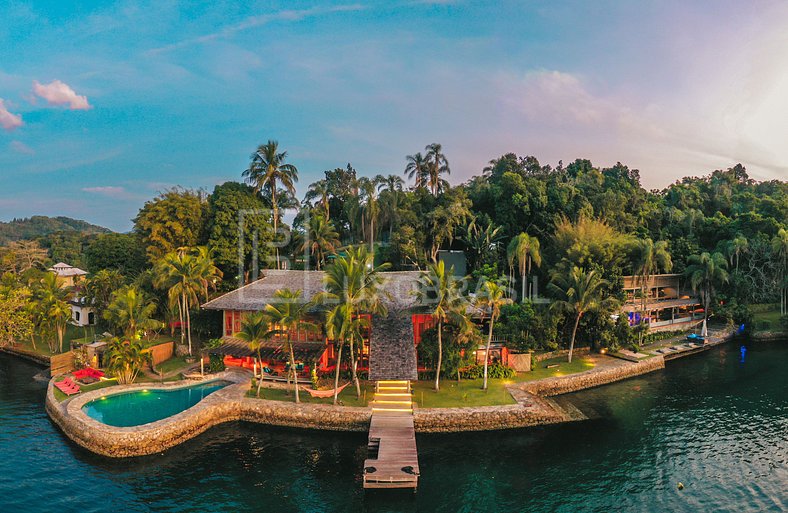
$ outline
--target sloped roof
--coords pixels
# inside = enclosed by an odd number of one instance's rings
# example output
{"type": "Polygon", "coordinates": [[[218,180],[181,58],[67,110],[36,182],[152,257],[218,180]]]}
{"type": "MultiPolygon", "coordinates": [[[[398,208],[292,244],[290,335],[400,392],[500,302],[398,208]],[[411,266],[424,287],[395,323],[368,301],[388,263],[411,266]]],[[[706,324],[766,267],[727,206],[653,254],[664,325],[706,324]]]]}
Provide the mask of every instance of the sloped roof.
{"type": "MultiPolygon", "coordinates": [[[[260,279],[214,299],[202,305],[204,309],[225,310],[258,311],[263,309],[265,305],[274,302],[276,291],[287,288],[293,290],[301,290],[305,301],[310,299],[316,294],[324,291],[324,271],[278,270],[266,270],[260,279]]],[[[420,272],[416,271],[380,273],[385,277],[382,288],[384,292],[382,299],[387,308],[395,308],[399,309],[413,307],[416,301],[415,290],[417,289],[420,272]]]]}
{"type": "Polygon", "coordinates": [[[87,271],[81,269],[62,262],[60,262],[52,266],[49,270],[62,277],[88,275],[87,271]]]}

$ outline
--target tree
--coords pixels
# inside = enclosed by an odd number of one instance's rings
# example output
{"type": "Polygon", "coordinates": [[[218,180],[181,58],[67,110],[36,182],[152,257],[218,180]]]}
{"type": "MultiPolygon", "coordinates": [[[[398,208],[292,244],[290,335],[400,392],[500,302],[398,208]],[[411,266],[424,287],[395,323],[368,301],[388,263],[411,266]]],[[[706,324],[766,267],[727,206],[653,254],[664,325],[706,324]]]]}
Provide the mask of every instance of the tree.
{"type": "Polygon", "coordinates": [[[582,268],[575,267],[567,274],[554,271],[549,288],[558,298],[552,305],[553,308],[572,314],[575,318],[571,339],[568,357],[568,362],[571,362],[577,330],[581,319],[586,313],[603,309],[607,303],[601,298],[602,288],[607,284],[594,270],[588,271],[582,268]]]}
{"type": "Polygon", "coordinates": [[[155,319],[156,303],[148,299],[136,286],[125,286],[113,293],[111,300],[103,314],[104,318],[117,328],[121,330],[125,339],[132,340],[139,340],[145,331],[160,328],[162,323],[155,319]]]}
{"type": "Polygon", "coordinates": [[[124,285],[125,281],[124,277],[118,270],[102,269],[86,279],[84,292],[86,304],[91,305],[96,311],[100,317],[109,305],[113,293],[124,285]]]}
{"type": "Polygon", "coordinates": [[[731,266],[735,264],[735,270],[738,271],[740,258],[743,254],[748,252],[749,247],[749,243],[746,237],[745,238],[740,232],[736,237],[728,242],[726,247],[729,257],[731,266]]]}
{"type": "Polygon", "coordinates": [[[11,241],[2,251],[0,262],[2,263],[2,271],[7,272],[12,272],[20,274],[31,269],[38,269],[43,268],[48,257],[47,250],[41,247],[38,241],[27,240],[11,241]]]}
{"type": "Polygon", "coordinates": [[[700,293],[704,306],[704,320],[708,319],[708,314],[712,298],[716,292],[716,287],[727,282],[729,278],[727,270],[727,263],[725,257],[719,252],[711,253],[705,252],[698,255],[694,255],[690,256],[689,263],[685,272],[689,279],[693,292],[700,293]]]}
{"type": "Polygon", "coordinates": [[[357,374],[357,365],[356,342],[363,344],[360,334],[360,324],[356,322],[363,314],[382,315],[386,313],[386,309],[381,300],[383,279],[381,272],[389,267],[388,263],[374,267],[374,256],[363,246],[347,249],[346,255],[336,258],[325,269],[325,292],[317,296],[316,300],[324,304],[335,303],[336,307],[328,320],[333,334],[343,337],[348,342],[351,356],[351,372],[358,398],[361,394],[360,385],[357,374]],[[336,325],[341,321],[341,326],[336,325]]]}
{"type": "Polygon", "coordinates": [[[450,175],[450,170],[448,160],[442,152],[442,146],[438,143],[433,143],[425,147],[425,160],[427,164],[427,186],[435,197],[448,187],[448,182],[440,177],[443,174],[450,175]]]}
{"type": "Polygon", "coordinates": [[[269,243],[272,238],[272,227],[269,217],[270,211],[251,186],[236,182],[226,182],[215,187],[208,201],[208,223],[207,227],[208,245],[213,251],[216,265],[227,278],[237,276],[237,281],[226,280],[225,286],[242,286],[247,282],[250,269],[255,280],[255,265],[271,256],[269,243]]]}
{"type": "Polygon", "coordinates": [[[181,247],[191,247],[199,245],[204,238],[207,204],[202,191],[196,191],[178,188],[173,188],[146,202],[134,220],[134,231],[142,236],[143,242],[147,247],[148,258],[152,262],[160,258],[165,254],[181,247]]]}
{"type": "Polygon", "coordinates": [[[771,250],[774,257],[777,261],[779,266],[780,281],[781,315],[788,315],[788,230],[781,228],[777,234],[772,240],[771,245],[771,250]]]}
{"type": "Polygon", "coordinates": [[[137,233],[110,233],[99,235],[89,243],[85,250],[85,258],[88,272],[95,274],[103,270],[117,271],[124,276],[132,278],[140,274],[148,265],[144,243],[141,236],[137,233]]]}
{"type": "MultiPolygon", "coordinates": [[[[278,142],[270,139],[266,144],[260,145],[252,155],[249,167],[243,172],[244,176],[257,192],[267,189],[270,193],[273,215],[274,239],[278,238],[279,205],[277,200],[278,184],[281,184],[285,191],[295,196],[295,184],[298,180],[298,169],[293,165],[285,162],[287,155],[286,151],[279,151],[278,142]]],[[[279,253],[277,247],[276,252],[277,269],[279,267],[279,253]]]]}
{"type": "Polygon", "coordinates": [[[319,207],[324,210],[326,220],[330,220],[330,192],[329,185],[326,179],[323,179],[311,184],[305,196],[305,201],[310,202],[314,202],[315,207],[319,207]]]}
{"type": "Polygon", "coordinates": [[[442,366],[442,356],[443,352],[442,337],[443,326],[446,322],[466,315],[467,300],[462,296],[463,281],[455,276],[453,266],[447,270],[443,261],[438,261],[429,265],[427,271],[422,272],[419,280],[420,284],[417,294],[417,300],[420,305],[428,307],[433,318],[437,323],[438,354],[434,390],[440,391],[440,377],[442,366]]]}
{"type": "Polygon", "coordinates": [[[270,336],[277,336],[280,340],[284,337],[283,349],[289,354],[290,370],[292,374],[296,403],[300,402],[295,363],[294,350],[290,333],[302,327],[312,331],[318,328],[312,323],[307,321],[308,313],[312,305],[311,301],[304,301],[302,297],[302,291],[293,291],[289,289],[282,289],[275,292],[276,303],[266,304],[265,312],[275,328],[269,331],[270,336]]]}
{"type": "Polygon", "coordinates": [[[378,175],[375,179],[378,185],[378,190],[380,194],[381,213],[382,219],[388,223],[389,241],[391,240],[394,229],[400,218],[399,212],[400,196],[403,190],[404,180],[396,175],[387,175],[389,176],[378,175]]]}
{"type": "Polygon", "coordinates": [[[243,319],[241,325],[241,330],[234,335],[236,337],[248,343],[251,350],[257,354],[258,366],[261,371],[261,377],[258,381],[257,392],[257,397],[259,398],[263,380],[262,379],[263,368],[260,350],[265,342],[269,341],[271,337],[271,317],[264,311],[249,313],[243,319]]]}
{"type": "Polygon", "coordinates": [[[0,347],[4,347],[17,341],[32,336],[34,325],[30,315],[30,291],[25,287],[7,288],[0,289],[0,347]]]}
{"type": "Polygon", "coordinates": [[[144,364],[150,360],[150,353],[146,351],[141,340],[133,339],[126,340],[126,339],[115,337],[109,340],[104,356],[109,373],[115,376],[119,384],[129,384],[135,381],[144,364]]]}
{"type": "Polygon", "coordinates": [[[477,217],[472,217],[466,226],[462,239],[465,243],[468,253],[470,268],[474,270],[478,269],[481,265],[488,262],[491,253],[495,252],[502,237],[501,227],[495,225],[489,220],[484,228],[479,224],[477,217]]]}
{"type": "Polygon", "coordinates": [[[320,270],[325,261],[326,254],[335,254],[340,245],[338,235],[332,223],[325,218],[322,213],[315,210],[309,219],[306,236],[301,246],[301,251],[308,251],[314,256],[316,264],[316,269],[320,270]]]}
{"type": "Polygon", "coordinates": [[[369,248],[370,252],[374,252],[375,225],[375,220],[379,215],[380,211],[377,196],[379,184],[376,179],[371,179],[363,177],[359,179],[359,188],[363,199],[362,212],[363,217],[369,227],[368,233],[369,243],[369,248]]]}
{"type": "MultiPolygon", "coordinates": [[[[510,271],[510,275],[513,275],[513,270],[515,261],[517,262],[522,281],[521,303],[527,298],[532,299],[532,292],[526,296],[526,285],[533,263],[539,268],[542,260],[540,244],[538,239],[523,232],[511,239],[507,249],[507,255],[510,271]]],[[[509,281],[513,281],[512,277],[509,281]]]]}
{"type": "Polygon", "coordinates": [[[407,164],[405,170],[405,175],[410,179],[415,179],[415,188],[427,187],[428,177],[428,163],[424,156],[419,152],[417,153],[406,157],[407,164]]]}
{"type": "Polygon", "coordinates": [[[488,362],[495,321],[501,316],[501,307],[511,303],[511,299],[506,297],[506,289],[493,281],[488,280],[484,282],[482,291],[477,300],[477,306],[490,315],[489,320],[489,329],[485,353],[484,370],[483,389],[487,391],[488,379],[488,362]]]}
{"type": "MultiPolygon", "coordinates": [[[[63,341],[66,329],[71,317],[71,308],[67,301],[72,297],[71,291],[63,287],[62,279],[53,273],[49,272],[38,282],[35,292],[35,300],[39,302],[41,307],[40,315],[43,327],[49,328],[56,333],[59,352],[63,352],[63,341]]],[[[54,353],[56,349],[53,343],[48,341],[51,353],[54,353]]]]}

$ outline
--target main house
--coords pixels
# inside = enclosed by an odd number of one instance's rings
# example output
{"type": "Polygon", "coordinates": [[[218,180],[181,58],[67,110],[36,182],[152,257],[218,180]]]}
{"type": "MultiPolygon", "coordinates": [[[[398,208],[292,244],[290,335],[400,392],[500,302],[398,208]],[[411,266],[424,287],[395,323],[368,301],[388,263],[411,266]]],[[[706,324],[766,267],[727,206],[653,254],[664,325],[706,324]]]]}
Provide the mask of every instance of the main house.
{"type": "Polygon", "coordinates": [[[623,287],[626,299],[621,311],[628,317],[631,326],[647,322],[650,331],[674,331],[690,329],[701,323],[704,317],[704,310],[701,300],[683,283],[681,274],[661,274],[652,276],[646,284],[637,276],[623,276],[623,287]]]}
{"type": "Polygon", "coordinates": [[[72,316],[72,323],[78,326],[87,326],[95,324],[95,309],[87,302],[85,297],[81,295],[83,288],[82,283],[88,272],[66,263],[61,262],[52,266],[49,271],[57,275],[62,287],[73,289],[73,298],[69,300],[72,316]]]}
{"type": "MultiPolygon", "coordinates": [[[[388,311],[384,316],[364,314],[369,320],[368,328],[361,345],[361,370],[368,370],[370,380],[417,380],[417,366],[416,347],[423,332],[434,324],[430,315],[414,313],[417,301],[416,291],[419,285],[420,272],[416,271],[383,272],[382,301],[388,311]]],[[[233,359],[249,362],[249,358],[257,356],[257,351],[252,351],[248,343],[234,336],[240,331],[243,318],[250,313],[265,309],[266,304],[276,303],[275,292],[282,289],[301,290],[304,302],[324,290],[324,271],[265,270],[260,279],[205,303],[202,308],[223,311],[223,345],[216,351],[233,359]]],[[[297,329],[290,333],[298,368],[307,373],[314,365],[318,372],[325,373],[333,371],[336,359],[334,344],[327,337],[322,325],[320,330],[297,329]]],[[[281,340],[274,338],[263,343],[259,353],[266,366],[278,372],[283,372],[287,359],[281,348],[281,340]]],[[[315,307],[312,321],[320,326],[319,307],[315,307]]]]}

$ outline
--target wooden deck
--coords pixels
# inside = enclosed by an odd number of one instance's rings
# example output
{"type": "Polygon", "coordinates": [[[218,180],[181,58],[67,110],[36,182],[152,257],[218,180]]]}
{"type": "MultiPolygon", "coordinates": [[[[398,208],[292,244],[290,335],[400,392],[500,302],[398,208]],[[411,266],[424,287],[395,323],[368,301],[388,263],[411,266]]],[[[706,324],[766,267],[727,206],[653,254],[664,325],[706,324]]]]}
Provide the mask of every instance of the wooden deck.
{"type": "Polygon", "coordinates": [[[404,488],[417,489],[419,470],[410,386],[409,381],[379,381],[376,386],[375,400],[371,403],[373,413],[370,425],[368,446],[369,458],[364,462],[363,485],[366,489],[404,488]]]}

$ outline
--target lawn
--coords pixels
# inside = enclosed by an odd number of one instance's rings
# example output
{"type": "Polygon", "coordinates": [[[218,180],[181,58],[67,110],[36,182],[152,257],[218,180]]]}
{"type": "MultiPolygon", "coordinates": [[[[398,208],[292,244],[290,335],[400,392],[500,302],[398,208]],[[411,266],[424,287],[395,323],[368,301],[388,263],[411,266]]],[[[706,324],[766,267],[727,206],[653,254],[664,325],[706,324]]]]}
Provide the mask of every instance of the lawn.
{"type": "Polygon", "coordinates": [[[174,371],[182,369],[189,365],[185,360],[185,357],[173,357],[159,364],[155,368],[156,372],[163,374],[167,374],[174,371]]]}
{"type": "Polygon", "coordinates": [[[449,379],[442,379],[439,393],[434,391],[434,381],[419,381],[412,384],[414,392],[414,401],[420,408],[440,408],[484,406],[514,404],[516,402],[505,388],[506,384],[511,384],[515,380],[488,379],[488,391],[482,390],[483,379],[458,381],[449,379]]]}
{"type": "MultiPolygon", "coordinates": [[[[113,386],[117,385],[117,381],[113,378],[114,379],[102,380],[97,382],[89,385],[80,385],[81,393],[113,386]]],[[[54,393],[55,397],[59,402],[64,400],[68,397],[57,388],[54,388],[54,393]]],[[[78,394],[70,396],[73,397],[80,395],[78,394]]]]}
{"type": "Polygon", "coordinates": [[[594,361],[587,357],[575,357],[571,363],[567,363],[567,356],[561,356],[538,362],[531,372],[523,373],[519,373],[515,380],[518,382],[524,382],[547,378],[556,377],[577,373],[593,369],[595,365],[594,361]],[[548,368],[548,366],[553,366],[558,365],[557,367],[548,368]]]}
{"type": "Polygon", "coordinates": [[[750,306],[753,313],[753,327],[757,330],[778,330],[783,329],[780,320],[780,315],[779,304],[757,304],[750,306]]]}
{"type": "MultiPolygon", "coordinates": [[[[74,340],[89,339],[91,342],[93,339],[94,327],[79,327],[69,324],[66,328],[63,341],[63,347],[64,351],[70,350],[70,342],[74,340]]],[[[26,338],[18,341],[17,347],[32,352],[38,353],[46,356],[50,356],[54,353],[50,351],[47,342],[39,336],[35,334],[36,348],[34,349],[30,339],[26,338]]],[[[56,341],[56,334],[54,336],[56,341]]],[[[57,350],[54,354],[58,353],[57,350]]]]}
{"type": "MultiPolygon", "coordinates": [[[[355,389],[352,384],[344,389],[339,395],[338,399],[341,405],[357,407],[366,407],[371,400],[374,394],[374,388],[372,384],[366,382],[362,382],[362,395],[360,399],[357,398],[355,389]]],[[[294,393],[291,387],[287,389],[273,388],[261,388],[261,399],[280,401],[294,402],[294,393]]],[[[306,392],[301,390],[299,394],[301,402],[309,404],[322,404],[333,405],[333,397],[327,398],[313,398],[306,392]]],[[[256,398],[256,386],[253,386],[247,394],[247,397],[256,398]]]]}

